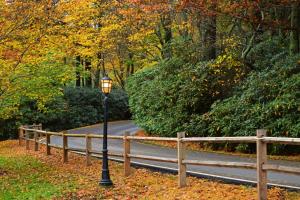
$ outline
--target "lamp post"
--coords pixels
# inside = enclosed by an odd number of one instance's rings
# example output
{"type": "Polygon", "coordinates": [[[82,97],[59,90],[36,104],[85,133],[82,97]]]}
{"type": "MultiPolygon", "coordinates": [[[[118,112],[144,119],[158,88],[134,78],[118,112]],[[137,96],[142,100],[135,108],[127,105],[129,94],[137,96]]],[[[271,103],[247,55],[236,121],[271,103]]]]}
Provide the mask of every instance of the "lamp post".
{"type": "Polygon", "coordinates": [[[101,79],[101,88],[104,95],[104,119],[103,136],[103,140],[102,159],[102,178],[100,182],[100,185],[105,186],[110,186],[113,184],[111,180],[110,180],[108,164],[108,158],[107,139],[107,128],[108,108],[108,102],[107,104],[108,99],[108,95],[111,91],[112,85],[112,80],[108,77],[106,76],[101,79]]]}

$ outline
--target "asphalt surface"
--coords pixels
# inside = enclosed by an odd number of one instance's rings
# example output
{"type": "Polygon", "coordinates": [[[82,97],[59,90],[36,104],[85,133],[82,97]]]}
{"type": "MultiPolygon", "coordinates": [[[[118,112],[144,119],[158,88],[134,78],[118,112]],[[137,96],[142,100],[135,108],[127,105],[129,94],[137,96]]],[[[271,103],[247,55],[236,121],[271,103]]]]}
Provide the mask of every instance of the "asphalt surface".
{"type": "MultiPolygon", "coordinates": [[[[225,177],[230,178],[247,181],[256,181],[256,170],[250,169],[245,169],[226,167],[196,166],[187,165],[187,170],[193,172],[210,176],[217,176],[221,179],[225,177]]],[[[164,147],[132,141],[131,144],[131,153],[134,154],[154,156],[173,158],[177,158],[177,153],[176,149],[164,147]]],[[[218,161],[239,162],[245,162],[256,163],[256,158],[249,158],[233,155],[227,155],[215,153],[191,151],[187,151],[187,159],[192,160],[218,161]]],[[[286,186],[290,186],[296,189],[300,189],[300,175],[297,175],[285,173],[274,172],[268,171],[268,183],[275,185],[286,186]]],[[[108,135],[123,135],[126,130],[133,134],[140,129],[131,121],[118,121],[116,122],[109,122],[108,127],[108,135]]],[[[103,128],[102,124],[96,124],[96,125],[70,130],[67,133],[82,134],[90,133],[95,134],[102,134],[103,128]]],[[[123,153],[123,140],[108,139],[108,151],[114,153],[123,153]]],[[[153,165],[165,168],[177,169],[177,164],[137,159],[133,159],[131,160],[139,163],[153,165]]],[[[81,138],[76,138],[69,138],[68,143],[69,147],[85,148],[85,139],[81,138]]],[[[300,167],[300,162],[276,160],[270,160],[269,163],[289,166],[300,167]]],[[[102,147],[102,140],[93,138],[92,141],[92,150],[101,151],[102,147]]],[[[51,144],[62,145],[62,138],[53,135],[51,139],[51,144]]]]}

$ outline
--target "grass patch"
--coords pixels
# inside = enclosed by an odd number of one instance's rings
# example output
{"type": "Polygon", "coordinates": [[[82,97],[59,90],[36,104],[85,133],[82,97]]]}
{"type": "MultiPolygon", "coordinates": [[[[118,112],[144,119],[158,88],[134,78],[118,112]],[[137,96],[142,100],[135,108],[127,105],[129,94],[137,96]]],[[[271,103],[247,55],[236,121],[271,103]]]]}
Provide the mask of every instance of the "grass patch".
{"type": "Polygon", "coordinates": [[[55,180],[57,177],[56,171],[51,168],[35,158],[34,157],[25,155],[21,157],[6,157],[0,154],[0,170],[3,172],[0,179],[0,199],[50,199],[55,196],[61,196],[64,191],[68,189],[73,189],[76,184],[71,182],[58,181],[59,179],[55,180]]]}

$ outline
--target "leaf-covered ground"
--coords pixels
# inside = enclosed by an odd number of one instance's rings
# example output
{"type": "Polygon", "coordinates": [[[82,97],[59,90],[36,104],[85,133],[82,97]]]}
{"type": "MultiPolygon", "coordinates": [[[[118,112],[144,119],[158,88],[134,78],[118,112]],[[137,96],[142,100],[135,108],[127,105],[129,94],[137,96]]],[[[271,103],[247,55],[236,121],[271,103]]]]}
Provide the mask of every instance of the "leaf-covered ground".
{"type": "MultiPolygon", "coordinates": [[[[6,141],[0,142],[0,199],[156,199],[161,199],[166,200],[171,199],[210,199],[223,200],[256,199],[256,192],[255,188],[236,185],[225,184],[218,182],[214,182],[207,180],[188,177],[188,187],[179,189],[177,186],[177,176],[155,172],[144,169],[133,169],[133,174],[129,177],[125,178],[123,175],[122,163],[110,162],[110,166],[111,178],[114,183],[114,187],[104,188],[98,185],[101,167],[101,161],[96,159],[92,160],[92,166],[85,167],[85,157],[70,153],[69,164],[62,164],[62,152],[59,150],[52,150],[52,156],[46,156],[43,147],[38,153],[31,150],[26,151],[24,146],[19,146],[17,141],[6,141]]],[[[283,190],[276,188],[268,190],[269,195],[269,199],[275,200],[286,199],[300,199],[300,193],[289,193],[283,190]]]]}

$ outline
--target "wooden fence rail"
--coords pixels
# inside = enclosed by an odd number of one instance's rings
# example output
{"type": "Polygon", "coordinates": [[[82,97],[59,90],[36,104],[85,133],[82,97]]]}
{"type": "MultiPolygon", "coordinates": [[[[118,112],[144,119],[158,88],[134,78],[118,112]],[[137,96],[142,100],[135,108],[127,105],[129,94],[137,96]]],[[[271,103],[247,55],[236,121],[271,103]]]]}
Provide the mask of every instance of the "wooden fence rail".
{"type": "MultiPolygon", "coordinates": [[[[194,165],[226,167],[257,169],[257,184],[258,200],[267,200],[267,170],[296,174],[300,174],[300,167],[292,167],[270,164],[267,161],[267,144],[271,143],[295,145],[300,145],[300,138],[272,137],[267,137],[267,133],[266,130],[257,130],[256,136],[236,137],[194,137],[186,138],[184,132],[178,133],[177,138],[157,137],[146,137],[130,136],[130,132],[125,132],[123,136],[114,136],[108,135],[108,139],[116,139],[123,140],[123,153],[108,153],[109,156],[123,157],[124,161],[124,175],[127,176],[131,175],[130,164],[132,158],[158,161],[163,162],[178,163],[178,186],[182,187],[186,186],[186,165],[194,165]],[[256,163],[236,162],[210,161],[190,160],[186,159],[186,150],[185,145],[189,142],[205,142],[218,143],[222,142],[241,143],[256,143],[257,149],[256,148],[257,159],[256,163]],[[162,141],[177,142],[177,158],[171,158],[132,154],[130,150],[131,148],[130,140],[162,141]]],[[[29,142],[34,142],[34,150],[39,151],[39,145],[44,144],[46,147],[46,155],[51,155],[51,148],[58,148],[63,150],[63,161],[64,163],[68,162],[68,151],[77,151],[85,153],[87,166],[91,165],[91,158],[92,154],[103,154],[99,151],[92,150],[92,138],[103,138],[103,135],[89,134],[72,134],[42,131],[42,124],[36,125],[24,125],[19,128],[19,144],[21,145],[24,139],[27,151],[30,147],[29,142]],[[85,148],[74,148],[68,146],[68,139],[73,137],[81,138],[85,139],[85,148]],[[51,144],[51,136],[58,136],[62,137],[62,146],[51,144]],[[45,139],[45,142],[41,142],[40,139],[45,139]]]]}

